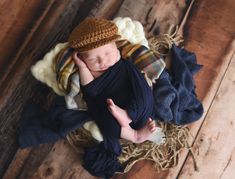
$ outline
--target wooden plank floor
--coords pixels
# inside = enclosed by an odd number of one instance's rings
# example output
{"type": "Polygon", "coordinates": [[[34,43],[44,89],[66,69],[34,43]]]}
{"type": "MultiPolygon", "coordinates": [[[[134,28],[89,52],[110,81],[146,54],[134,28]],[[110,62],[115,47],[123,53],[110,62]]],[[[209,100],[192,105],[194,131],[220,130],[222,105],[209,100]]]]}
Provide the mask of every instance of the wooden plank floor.
{"type": "Polygon", "coordinates": [[[182,0],[135,0],[122,0],[118,1],[112,0],[85,0],[44,1],[36,0],[32,1],[14,0],[10,1],[2,0],[0,4],[0,22],[2,26],[0,30],[0,39],[1,43],[0,50],[0,106],[0,178],[10,179],[18,178],[22,179],[31,178],[73,178],[90,179],[94,178],[81,167],[81,156],[76,153],[66,141],[61,140],[55,143],[44,144],[22,150],[18,149],[17,139],[19,116],[26,101],[30,98],[34,98],[39,104],[46,105],[45,101],[49,101],[53,92],[48,92],[30,74],[30,66],[43,56],[52,47],[59,42],[65,41],[74,26],[87,16],[103,17],[111,19],[118,16],[127,16],[140,21],[144,25],[147,36],[166,32],[170,25],[180,25],[179,33],[183,34],[185,41],[185,48],[196,53],[199,63],[205,65],[196,77],[197,91],[198,96],[203,102],[205,112],[201,120],[189,126],[193,136],[190,140],[199,169],[198,173],[194,171],[193,162],[191,157],[186,150],[181,153],[179,163],[176,167],[170,170],[158,173],[151,162],[141,161],[134,165],[131,171],[125,174],[113,176],[117,179],[140,179],[144,178],[153,179],[193,178],[198,179],[211,178],[215,179],[219,178],[228,179],[235,178],[235,141],[233,137],[235,133],[235,114],[234,110],[235,104],[234,90],[235,78],[235,21],[233,17],[235,6],[234,0],[227,0],[207,1],[199,0],[191,1],[191,8],[182,0]]]}

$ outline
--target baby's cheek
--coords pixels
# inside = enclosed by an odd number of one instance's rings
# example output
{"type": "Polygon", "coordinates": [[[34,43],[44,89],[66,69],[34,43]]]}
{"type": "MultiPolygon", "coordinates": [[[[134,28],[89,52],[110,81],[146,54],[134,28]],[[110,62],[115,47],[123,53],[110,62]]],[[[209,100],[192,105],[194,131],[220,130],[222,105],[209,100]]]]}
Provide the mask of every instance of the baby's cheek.
{"type": "Polygon", "coordinates": [[[117,56],[118,61],[121,57],[120,52],[118,49],[116,54],[117,56]]]}
{"type": "Polygon", "coordinates": [[[87,65],[90,70],[95,70],[93,71],[98,70],[99,66],[98,64],[90,64],[88,65],[87,65]]]}

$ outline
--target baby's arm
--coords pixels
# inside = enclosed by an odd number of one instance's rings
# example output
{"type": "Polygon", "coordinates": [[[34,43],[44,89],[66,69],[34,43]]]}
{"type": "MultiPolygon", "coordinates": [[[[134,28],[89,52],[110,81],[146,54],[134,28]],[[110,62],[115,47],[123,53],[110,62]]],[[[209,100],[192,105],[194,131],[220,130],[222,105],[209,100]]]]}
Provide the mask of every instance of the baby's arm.
{"type": "Polygon", "coordinates": [[[85,85],[89,83],[94,80],[94,78],[87,66],[78,56],[78,54],[76,51],[73,55],[73,58],[75,62],[79,69],[79,73],[81,84],[81,85],[85,85]]]}

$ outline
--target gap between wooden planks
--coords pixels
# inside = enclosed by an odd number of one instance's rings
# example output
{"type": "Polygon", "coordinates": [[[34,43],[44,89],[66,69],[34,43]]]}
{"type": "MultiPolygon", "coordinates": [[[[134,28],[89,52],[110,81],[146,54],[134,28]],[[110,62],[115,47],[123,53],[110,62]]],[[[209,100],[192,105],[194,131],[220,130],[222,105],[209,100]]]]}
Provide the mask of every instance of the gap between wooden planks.
{"type": "MultiPolygon", "coordinates": [[[[203,69],[196,78],[197,88],[197,93],[202,100],[205,108],[205,112],[201,120],[191,125],[190,128],[193,135],[192,144],[198,134],[207,122],[207,113],[217,92],[222,80],[225,73],[232,58],[234,51],[234,35],[235,23],[234,19],[231,19],[231,15],[235,7],[234,1],[217,1],[212,4],[207,1],[201,1],[199,0],[195,2],[193,10],[190,12],[190,16],[184,30],[184,33],[186,37],[186,48],[195,52],[197,55],[199,62],[204,65],[203,69]]],[[[168,179],[177,178],[182,166],[182,172],[186,171],[190,168],[191,175],[193,172],[193,162],[186,162],[186,169],[184,166],[184,162],[189,160],[191,158],[186,151],[181,154],[181,158],[180,163],[176,168],[169,171],[168,175],[168,179]]],[[[190,178],[189,175],[180,175],[180,178],[190,178]]],[[[203,168],[203,165],[199,166],[199,167],[203,168]]],[[[210,177],[208,172],[208,176],[204,178],[210,177]]],[[[194,176],[197,176],[196,172],[194,176]]],[[[216,160],[216,156],[214,159],[216,160]]]]}
{"type": "Polygon", "coordinates": [[[232,44],[233,44],[233,55],[223,78],[221,84],[211,105],[209,109],[204,122],[197,136],[193,146],[196,155],[195,156],[199,169],[199,171],[195,172],[192,167],[192,161],[190,157],[188,157],[179,175],[180,179],[188,178],[192,179],[205,178],[211,178],[215,179],[220,178],[227,179],[231,179],[235,177],[235,138],[234,140],[235,132],[235,94],[234,96],[235,87],[235,39],[232,44]]]}

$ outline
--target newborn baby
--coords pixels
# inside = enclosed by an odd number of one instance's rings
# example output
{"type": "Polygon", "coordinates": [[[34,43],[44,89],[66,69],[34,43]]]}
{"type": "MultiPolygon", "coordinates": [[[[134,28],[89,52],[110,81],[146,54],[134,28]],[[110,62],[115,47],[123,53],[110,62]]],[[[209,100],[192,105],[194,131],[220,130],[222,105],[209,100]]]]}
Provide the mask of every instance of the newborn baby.
{"type": "MultiPolygon", "coordinates": [[[[105,19],[87,18],[82,22],[73,30],[68,39],[69,45],[69,49],[65,49],[56,59],[55,69],[57,74],[57,78],[58,86],[69,94],[73,86],[71,83],[73,74],[79,73],[80,85],[79,85],[82,92],[84,101],[86,102],[88,116],[97,124],[104,140],[93,147],[86,149],[83,158],[83,166],[93,175],[101,177],[111,177],[116,171],[123,171],[123,166],[120,165],[118,158],[122,152],[122,148],[119,142],[120,137],[131,141],[134,143],[138,143],[155,138],[156,124],[151,118],[154,114],[154,99],[153,94],[144,77],[133,63],[138,64],[138,67],[146,67],[146,58],[152,63],[158,60],[149,53],[143,53],[143,47],[140,45],[131,50],[127,44],[123,44],[117,48],[117,43],[121,36],[119,35],[117,26],[111,21],[105,19]]],[[[154,66],[150,65],[151,70],[155,70],[154,66]]]]}
{"type": "MultiPolygon", "coordinates": [[[[73,56],[75,62],[78,68],[80,78],[81,88],[84,94],[84,99],[88,105],[88,110],[103,133],[132,141],[134,143],[140,143],[148,139],[148,138],[156,129],[155,123],[151,118],[152,109],[145,109],[146,106],[136,108],[136,105],[142,105],[140,104],[130,104],[135,103],[139,100],[133,99],[134,90],[141,90],[145,90],[140,92],[141,94],[140,98],[151,97],[149,103],[153,103],[152,94],[151,90],[142,75],[131,63],[121,59],[120,54],[115,42],[112,42],[96,48],[82,52],[75,52],[73,56]],[[102,86],[106,80],[110,83],[116,83],[116,87],[112,84],[113,90],[109,90],[108,95],[105,89],[109,84],[105,87],[100,87],[105,90],[96,89],[94,86],[102,86]],[[147,119],[140,119],[135,113],[139,113],[143,116],[141,113],[146,113],[148,110],[147,119]],[[129,124],[134,121],[136,128],[141,127],[140,129],[133,129],[129,124]],[[133,85],[131,85],[131,80],[139,81],[135,85],[135,89],[133,85]],[[115,77],[111,78],[113,71],[115,71],[115,77]],[[151,93],[146,96],[145,93],[151,93]],[[131,71],[127,69],[131,67],[131,71]],[[103,113],[111,113],[109,114],[101,114],[103,113]],[[127,76],[131,74],[131,77],[127,76]],[[142,110],[140,111],[134,111],[136,110],[142,110]]],[[[143,100],[147,102],[147,98],[143,100]]]]}

